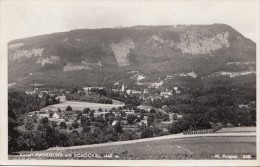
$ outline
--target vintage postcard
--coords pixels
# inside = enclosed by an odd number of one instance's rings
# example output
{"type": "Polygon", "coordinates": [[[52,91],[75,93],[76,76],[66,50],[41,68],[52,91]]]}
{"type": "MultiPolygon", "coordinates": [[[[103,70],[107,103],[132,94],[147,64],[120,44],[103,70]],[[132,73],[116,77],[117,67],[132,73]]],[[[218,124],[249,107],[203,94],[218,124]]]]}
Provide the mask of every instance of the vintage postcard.
{"type": "Polygon", "coordinates": [[[259,50],[259,0],[212,0],[164,0],[160,1],[150,0],[107,0],[84,0],[3,0],[0,1],[1,73],[1,165],[44,165],[133,166],[259,166],[258,121],[257,75],[259,50]]]}

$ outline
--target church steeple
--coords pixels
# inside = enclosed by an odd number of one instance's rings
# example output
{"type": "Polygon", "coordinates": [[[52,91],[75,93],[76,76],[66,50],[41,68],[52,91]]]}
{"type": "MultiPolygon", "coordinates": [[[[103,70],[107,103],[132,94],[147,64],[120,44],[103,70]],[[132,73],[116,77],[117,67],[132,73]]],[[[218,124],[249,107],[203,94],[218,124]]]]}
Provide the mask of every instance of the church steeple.
{"type": "Polygon", "coordinates": [[[125,87],[123,83],[121,91],[124,92],[125,91],[125,87]]]}
{"type": "Polygon", "coordinates": [[[99,59],[98,60],[99,70],[102,70],[102,65],[99,59]]]}

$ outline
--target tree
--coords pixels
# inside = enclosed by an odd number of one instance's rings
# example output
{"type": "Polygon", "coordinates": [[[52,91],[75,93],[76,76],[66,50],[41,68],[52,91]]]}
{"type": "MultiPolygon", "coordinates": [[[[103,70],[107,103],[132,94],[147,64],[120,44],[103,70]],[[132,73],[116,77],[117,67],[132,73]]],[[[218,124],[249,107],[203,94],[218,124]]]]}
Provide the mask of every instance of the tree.
{"type": "Polygon", "coordinates": [[[156,112],[154,108],[151,108],[150,111],[151,114],[156,114],[156,112]]]}
{"type": "Polygon", "coordinates": [[[138,117],[136,121],[139,122],[144,119],[145,114],[143,113],[141,113],[139,117],[138,117]]]}
{"type": "Polygon", "coordinates": [[[169,115],[165,113],[163,116],[163,121],[170,121],[169,116],[169,115]]]}
{"type": "Polygon", "coordinates": [[[100,108],[97,110],[100,112],[102,112],[102,109],[100,108]]]}
{"type": "Polygon", "coordinates": [[[83,110],[83,114],[88,114],[90,112],[90,108],[84,108],[83,110]]]}
{"type": "Polygon", "coordinates": [[[69,105],[66,109],[66,111],[72,111],[72,107],[70,106],[69,105]]]}
{"type": "Polygon", "coordinates": [[[90,126],[91,124],[91,122],[89,118],[85,116],[82,116],[81,119],[81,125],[83,129],[86,127],[90,126]]]}
{"type": "Polygon", "coordinates": [[[160,136],[162,134],[163,130],[159,128],[155,127],[152,128],[153,134],[155,136],[160,136]]]}
{"type": "Polygon", "coordinates": [[[67,129],[67,124],[65,122],[61,122],[59,126],[60,126],[61,129],[67,129]]]}
{"type": "Polygon", "coordinates": [[[51,124],[52,128],[53,128],[57,127],[57,123],[54,121],[52,121],[51,124]]]}
{"type": "Polygon", "coordinates": [[[127,116],[127,120],[129,124],[133,124],[133,123],[136,118],[137,117],[133,114],[128,114],[127,116]]]}
{"type": "Polygon", "coordinates": [[[77,121],[74,121],[71,126],[73,126],[71,127],[75,129],[78,128],[78,126],[79,126],[77,121]]]}
{"type": "Polygon", "coordinates": [[[83,133],[89,133],[91,130],[91,128],[87,126],[85,127],[83,127],[83,133]]]}
{"type": "Polygon", "coordinates": [[[25,128],[26,130],[30,130],[30,131],[34,129],[34,127],[33,120],[29,118],[27,118],[25,124],[25,128]]]}
{"type": "Polygon", "coordinates": [[[147,125],[150,126],[155,120],[155,116],[151,115],[149,115],[147,119],[147,125]]]}
{"type": "Polygon", "coordinates": [[[60,108],[57,109],[58,112],[62,112],[60,108]]]}
{"type": "Polygon", "coordinates": [[[52,118],[53,116],[53,112],[49,113],[49,118],[52,118]]]}
{"type": "Polygon", "coordinates": [[[48,117],[45,117],[41,119],[41,123],[45,125],[49,124],[48,117]]]}
{"type": "Polygon", "coordinates": [[[123,112],[122,110],[121,115],[122,117],[126,117],[127,115],[124,110],[123,112]]]}
{"type": "Polygon", "coordinates": [[[158,112],[155,114],[157,119],[163,119],[163,113],[162,112],[158,112]]]}
{"type": "Polygon", "coordinates": [[[82,112],[79,112],[77,115],[76,120],[79,120],[82,116],[82,112]]]}
{"type": "Polygon", "coordinates": [[[153,132],[152,128],[148,127],[146,127],[142,129],[141,134],[141,138],[146,138],[153,137],[153,132]]]}
{"type": "Polygon", "coordinates": [[[117,133],[122,133],[123,131],[123,129],[120,121],[119,121],[115,124],[114,129],[114,131],[117,133]]]}
{"type": "Polygon", "coordinates": [[[136,136],[134,131],[130,130],[125,130],[124,132],[120,134],[119,139],[121,141],[133,140],[134,139],[138,137],[136,136]]]}
{"type": "Polygon", "coordinates": [[[173,114],[172,117],[173,120],[177,120],[178,118],[176,114],[173,114]]]}
{"type": "Polygon", "coordinates": [[[90,117],[94,117],[95,110],[91,110],[89,115],[90,117]]]}

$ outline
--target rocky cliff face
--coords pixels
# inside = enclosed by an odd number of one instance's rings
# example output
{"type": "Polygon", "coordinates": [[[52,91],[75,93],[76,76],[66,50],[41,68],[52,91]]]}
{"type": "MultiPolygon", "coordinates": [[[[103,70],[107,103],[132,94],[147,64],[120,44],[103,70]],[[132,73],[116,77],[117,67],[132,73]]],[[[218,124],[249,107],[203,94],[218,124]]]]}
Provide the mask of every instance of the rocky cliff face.
{"type": "MultiPolygon", "coordinates": [[[[113,72],[120,71],[138,70],[144,73],[149,73],[158,72],[170,74],[194,71],[200,76],[206,76],[214,72],[227,69],[231,67],[226,65],[229,62],[253,62],[247,65],[251,70],[255,68],[256,50],[255,43],[244,37],[230,26],[219,24],[213,25],[194,25],[186,26],[182,25],[176,26],[137,26],[128,28],[110,29],[97,29],[75,30],[68,32],[58,33],[33,37],[11,41],[8,45],[9,77],[9,82],[24,83],[32,80],[42,82],[42,76],[49,78],[48,84],[51,84],[53,77],[58,74],[65,82],[70,81],[75,72],[82,73],[94,76],[113,75],[113,72]]],[[[92,80],[95,84],[95,79],[92,80]]]]}

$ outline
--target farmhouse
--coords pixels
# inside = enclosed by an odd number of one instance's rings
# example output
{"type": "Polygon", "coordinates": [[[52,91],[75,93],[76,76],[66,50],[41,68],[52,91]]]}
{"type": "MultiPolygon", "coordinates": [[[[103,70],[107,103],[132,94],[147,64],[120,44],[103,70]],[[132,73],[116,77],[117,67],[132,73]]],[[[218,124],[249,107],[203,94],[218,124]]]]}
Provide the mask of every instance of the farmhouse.
{"type": "Polygon", "coordinates": [[[64,114],[60,112],[56,112],[53,114],[53,118],[60,119],[64,117],[64,114]]]}
{"type": "Polygon", "coordinates": [[[162,96],[166,98],[170,97],[171,95],[172,97],[172,91],[161,91],[160,96],[162,96]]]}
{"type": "Polygon", "coordinates": [[[147,120],[142,120],[137,124],[141,126],[143,125],[146,125],[147,127],[147,120]]]}
{"type": "Polygon", "coordinates": [[[150,106],[141,105],[137,107],[140,109],[142,109],[146,111],[150,111],[152,107],[150,106]]]}

